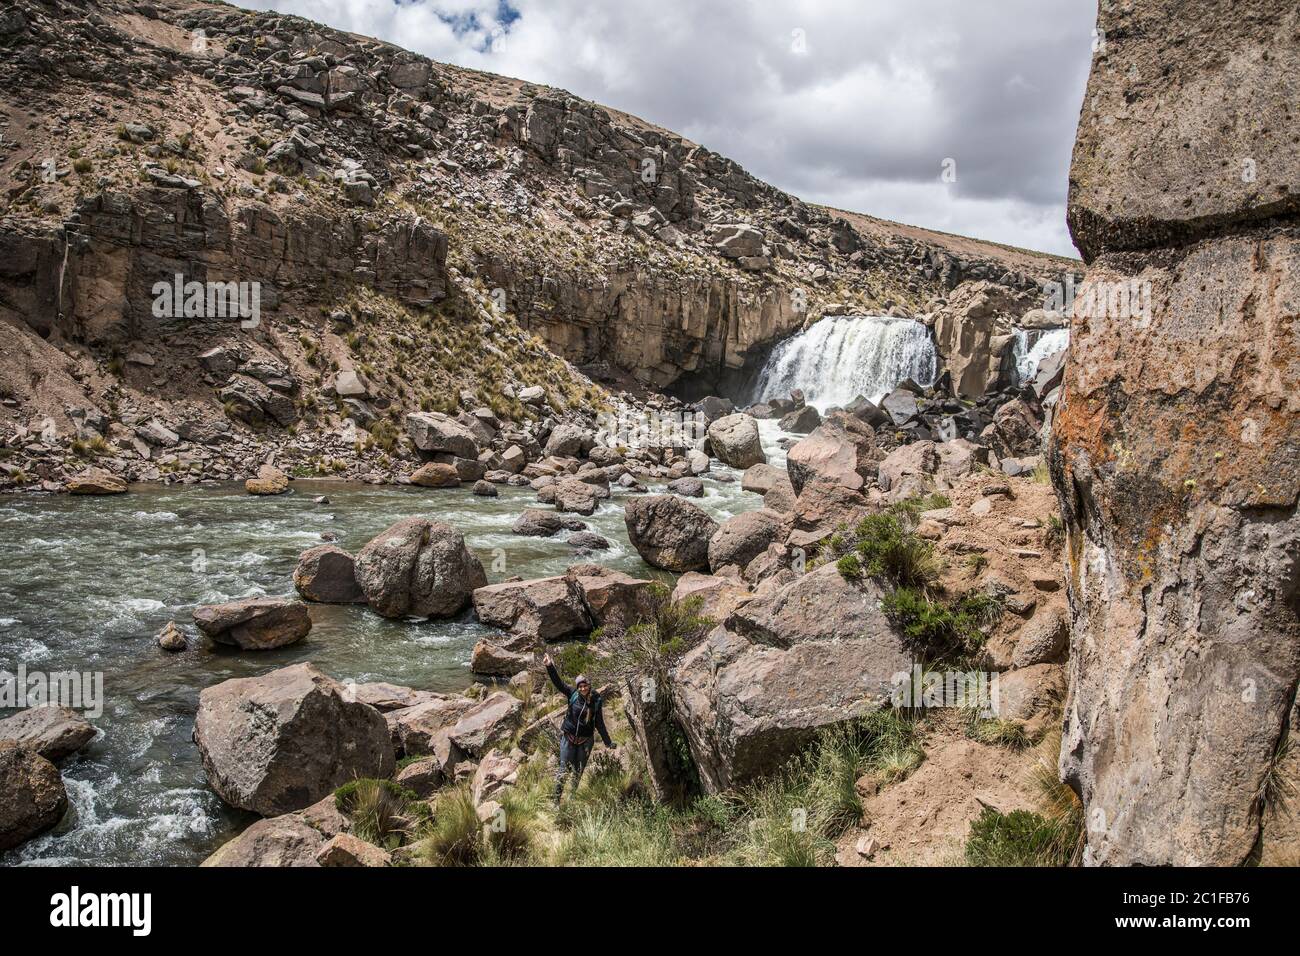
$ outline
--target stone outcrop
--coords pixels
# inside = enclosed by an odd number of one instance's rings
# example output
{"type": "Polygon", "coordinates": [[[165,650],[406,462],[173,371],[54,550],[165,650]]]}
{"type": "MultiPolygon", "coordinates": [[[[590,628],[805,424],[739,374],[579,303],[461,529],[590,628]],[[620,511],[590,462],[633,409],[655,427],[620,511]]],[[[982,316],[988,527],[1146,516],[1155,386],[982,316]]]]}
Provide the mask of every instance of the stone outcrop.
{"type": "Polygon", "coordinates": [[[1107,41],[1093,64],[1073,158],[1069,204],[1070,229],[1090,268],[1075,298],[1070,355],[1054,427],[1051,468],[1068,534],[1071,678],[1060,770],[1082,798],[1088,823],[1086,863],[1116,865],[1234,865],[1263,848],[1261,787],[1278,753],[1300,680],[1300,516],[1300,351],[1295,313],[1300,296],[1300,152],[1286,129],[1298,94],[1300,12],[1268,1],[1180,5],[1170,0],[1103,6],[1098,25],[1107,41]]]}
{"type": "Polygon", "coordinates": [[[799,494],[808,480],[816,478],[835,483],[854,491],[860,490],[876,475],[878,454],[873,429],[852,415],[838,413],[830,416],[807,437],[801,440],[790,449],[787,458],[788,475],[795,493],[799,494]]]}
{"type": "Polygon", "coordinates": [[[311,620],[306,605],[301,602],[277,598],[250,598],[223,604],[199,606],[193,613],[194,621],[199,630],[216,642],[238,647],[244,650],[268,650],[289,645],[302,640],[311,629],[311,620]]]}
{"type": "Polygon", "coordinates": [[[356,558],[356,578],[371,608],[385,617],[446,617],[460,612],[469,602],[473,589],[487,585],[486,576],[481,563],[468,549],[461,534],[449,525],[423,518],[414,517],[399,521],[366,544],[356,558]]]}
{"type": "Polygon", "coordinates": [[[360,777],[388,778],[396,765],[391,737],[383,716],[373,707],[350,699],[346,687],[306,662],[277,670],[260,677],[230,679],[201,692],[193,735],[211,786],[227,803],[268,817],[306,808],[350,779],[360,777]]]}
{"type": "Polygon", "coordinates": [[[588,631],[592,625],[576,582],[566,575],[490,585],[476,589],[472,596],[475,612],[482,623],[508,630],[511,636],[510,650],[537,648],[540,643],[588,631]]]}

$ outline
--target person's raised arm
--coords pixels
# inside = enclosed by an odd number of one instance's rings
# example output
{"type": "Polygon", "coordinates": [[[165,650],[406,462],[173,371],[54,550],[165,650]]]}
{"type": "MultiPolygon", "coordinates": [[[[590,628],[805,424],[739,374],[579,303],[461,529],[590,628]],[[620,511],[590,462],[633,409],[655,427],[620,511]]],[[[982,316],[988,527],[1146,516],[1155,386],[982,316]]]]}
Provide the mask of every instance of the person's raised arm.
{"type": "Polygon", "coordinates": [[[556,689],[568,699],[572,696],[573,690],[563,682],[549,654],[544,654],[543,659],[543,663],[549,677],[556,689]]]}

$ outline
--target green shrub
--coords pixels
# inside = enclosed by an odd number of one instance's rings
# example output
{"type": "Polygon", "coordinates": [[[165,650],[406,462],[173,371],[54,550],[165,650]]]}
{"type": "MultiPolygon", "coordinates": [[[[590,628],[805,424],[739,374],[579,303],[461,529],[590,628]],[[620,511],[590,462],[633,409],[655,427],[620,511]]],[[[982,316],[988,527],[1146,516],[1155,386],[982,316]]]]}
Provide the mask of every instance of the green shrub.
{"type": "Polygon", "coordinates": [[[951,603],[933,600],[920,591],[912,588],[901,587],[884,598],[882,604],[887,617],[902,631],[909,646],[928,660],[954,659],[961,660],[970,658],[982,648],[985,637],[982,629],[993,623],[1003,610],[999,600],[981,591],[971,591],[951,603]]]}
{"type": "Polygon", "coordinates": [[[407,832],[409,822],[408,807],[417,801],[416,794],[392,781],[363,778],[350,781],[335,791],[335,806],[342,813],[352,818],[354,835],[377,845],[391,849],[401,844],[407,832]]]}
{"type": "Polygon", "coordinates": [[[964,718],[964,731],[969,738],[982,743],[1006,747],[1013,750],[1021,750],[1029,746],[1032,742],[1021,723],[983,715],[977,707],[966,708],[964,718]]]}
{"type": "Polygon", "coordinates": [[[966,863],[973,866],[1011,866],[1020,867],[1063,866],[1070,862],[1066,836],[1059,824],[1037,813],[1021,810],[1005,814],[991,808],[985,808],[979,818],[972,822],[965,850],[966,863]]]}

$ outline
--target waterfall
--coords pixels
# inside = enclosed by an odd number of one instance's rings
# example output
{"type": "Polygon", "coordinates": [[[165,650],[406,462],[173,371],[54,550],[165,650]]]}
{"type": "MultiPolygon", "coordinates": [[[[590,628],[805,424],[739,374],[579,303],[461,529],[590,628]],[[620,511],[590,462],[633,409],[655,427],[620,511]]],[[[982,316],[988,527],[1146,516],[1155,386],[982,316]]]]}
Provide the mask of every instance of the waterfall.
{"type": "Polygon", "coordinates": [[[1044,330],[1029,330],[1017,329],[1014,354],[1019,382],[1024,383],[1033,379],[1040,363],[1043,359],[1069,346],[1069,330],[1065,328],[1044,330]]]}
{"type": "Polygon", "coordinates": [[[916,320],[880,316],[837,316],[826,318],[776,346],[755,382],[751,399],[755,402],[789,395],[794,389],[801,389],[808,403],[823,411],[832,406],[846,406],[860,395],[877,402],[907,377],[924,386],[933,383],[937,373],[937,354],[928,328],[916,320]]]}

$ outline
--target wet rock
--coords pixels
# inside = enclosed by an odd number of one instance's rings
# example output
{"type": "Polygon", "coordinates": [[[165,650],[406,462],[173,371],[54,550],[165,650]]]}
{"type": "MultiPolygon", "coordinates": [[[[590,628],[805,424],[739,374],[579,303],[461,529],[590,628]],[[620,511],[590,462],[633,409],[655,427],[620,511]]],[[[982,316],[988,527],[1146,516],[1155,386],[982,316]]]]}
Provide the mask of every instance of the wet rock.
{"type": "Polygon", "coordinates": [[[718,527],[717,523],[702,510],[679,496],[669,495],[654,495],[629,501],[625,506],[625,522],[631,542],[643,559],[652,566],[678,572],[708,569],[708,544],[718,527]]]}
{"type": "Polygon", "coordinates": [[[347,699],[344,686],[305,662],[274,671],[260,677],[231,679],[204,690],[200,695],[194,735],[210,784],[227,803],[268,817],[308,807],[350,779],[358,777],[388,778],[394,770],[393,747],[385,720],[373,707],[347,699]]]}
{"type": "Polygon", "coordinates": [[[356,579],[355,560],[352,555],[333,545],[321,545],[303,552],[293,573],[294,587],[305,600],[319,603],[342,604],[365,603],[366,597],[356,579]]]}
{"type": "Polygon", "coordinates": [[[780,419],[779,426],[783,431],[806,434],[811,432],[821,424],[821,416],[817,409],[810,405],[806,405],[787,414],[780,419]]]}
{"type": "Polygon", "coordinates": [[[170,621],[160,630],[155,639],[159,647],[167,651],[178,652],[186,650],[189,644],[183,632],[174,621],[170,621]]]}
{"type": "Polygon", "coordinates": [[[766,462],[766,458],[755,419],[749,415],[741,413],[723,417],[711,423],[708,429],[708,437],[714,456],[724,463],[738,469],[746,469],[755,464],[766,462]]]}
{"type": "Polygon", "coordinates": [[[398,522],[370,541],[358,554],[355,565],[357,580],[371,608],[385,617],[446,617],[459,613],[469,602],[473,589],[486,585],[486,575],[482,565],[466,546],[463,536],[447,524],[414,516],[398,522]]]}
{"type": "Polygon", "coordinates": [[[583,531],[587,526],[577,518],[566,517],[555,512],[529,508],[518,517],[512,526],[513,533],[527,536],[548,537],[563,531],[583,531]]]}
{"type": "Polygon", "coordinates": [[[11,849],[59,824],[68,807],[68,799],[60,773],[52,763],[34,751],[0,740],[0,851],[11,849]]]}
{"type": "Polygon", "coordinates": [[[602,536],[588,531],[583,531],[570,536],[565,542],[569,545],[583,551],[598,551],[609,550],[612,546],[610,541],[602,536]]]}
{"type": "Polygon", "coordinates": [[[223,604],[199,606],[193,613],[194,621],[199,630],[216,642],[236,646],[245,650],[268,650],[293,644],[303,639],[311,629],[311,621],[306,604],[298,601],[276,598],[250,598],[223,604]]]}
{"type": "Polygon", "coordinates": [[[668,483],[667,490],[672,493],[686,497],[704,497],[704,485],[701,479],[693,477],[682,477],[668,483]]]}
{"type": "Polygon", "coordinates": [[[79,495],[109,495],[127,492],[126,482],[106,470],[96,467],[91,467],[83,470],[69,479],[67,485],[69,493],[79,495]]]}
{"type": "Polygon", "coordinates": [[[497,497],[499,492],[495,484],[488,480],[480,479],[473,484],[472,492],[474,495],[484,497],[497,497]]]}
{"type": "Polygon", "coordinates": [[[260,466],[256,477],[246,480],[245,487],[247,493],[256,496],[272,496],[282,494],[289,490],[289,478],[282,471],[269,464],[260,466]]]}
{"type": "Polygon", "coordinates": [[[414,485],[430,488],[438,488],[459,487],[461,479],[454,465],[440,462],[431,462],[424,465],[412,474],[410,481],[414,485]]]}
{"type": "Polygon", "coordinates": [[[48,705],[24,709],[9,717],[0,720],[0,745],[10,743],[33,751],[51,762],[57,762],[81,749],[97,735],[94,726],[76,711],[66,707],[48,705]]]}

